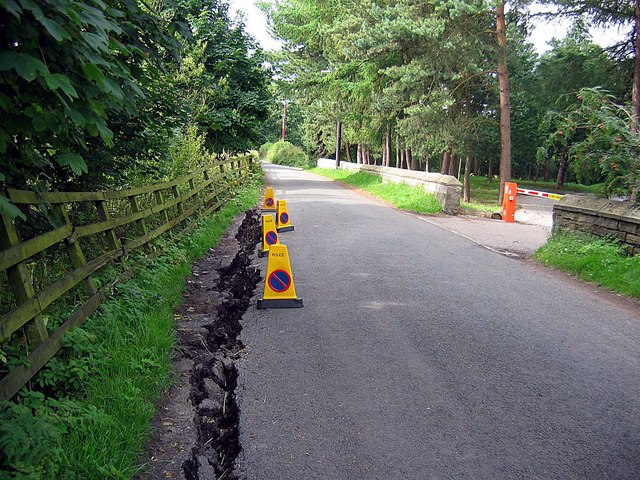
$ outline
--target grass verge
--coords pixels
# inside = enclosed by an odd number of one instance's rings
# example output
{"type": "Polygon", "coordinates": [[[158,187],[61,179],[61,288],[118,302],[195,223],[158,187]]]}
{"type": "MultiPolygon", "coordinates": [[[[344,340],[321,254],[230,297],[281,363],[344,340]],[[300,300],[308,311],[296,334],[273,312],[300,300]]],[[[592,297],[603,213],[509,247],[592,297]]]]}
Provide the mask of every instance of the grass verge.
{"type": "Polygon", "coordinates": [[[535,253],[534,258],[543,264],[558,268],[574,275],[583,280],[597,284],[605,288],[640,299],[640,256],[626,256],[620,246],[612,240],[606,240],[583,234],[556,234],[548,242],[535,253]]]}
{"type": "Polygon", "coordinates": [[[110,299],[80,328],[74,330],[65,339],[65,350],[50,362],[39,377],[50,394],[23,389],[19,403],[6,402],[0,406],[0,478],[58,479],[131,478],[141,467],[136,465],[148,439],[150,423],[155,413],[155,405],[172,381],[171,353],[174,347],[174,310],[181,300],[186,278],[190,273],[192,262],[217,243],[235,216],[257,204],[260,186],[257,181],[241,191],[218,212],[201,223],[194,232],[178,244],[167,248],[166,252],[151,264],[141,269],[132,280],[118,287],[118,295],[110,299]]]}
{"type": "Polygon", "coordinates": [[[431,214],[441,213],[442,209],[435,197],[431,194],[425,192],[422,188],[410,186],[405,184],[383,183],[380,176],[362,172],[352,172],[345,170],[322,169],[317,167],[309,170],[314,173],[357,187],[377,197],[389,202],[400,209],[418,212],[418,213],[431,214]]]}

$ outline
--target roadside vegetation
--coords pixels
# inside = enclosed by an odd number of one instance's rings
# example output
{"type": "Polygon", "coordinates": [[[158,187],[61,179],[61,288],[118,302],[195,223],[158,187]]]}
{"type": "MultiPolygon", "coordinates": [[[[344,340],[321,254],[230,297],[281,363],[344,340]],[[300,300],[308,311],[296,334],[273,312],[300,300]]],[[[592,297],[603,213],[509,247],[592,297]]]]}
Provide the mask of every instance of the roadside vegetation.
{"type": "Polygon", "coordinates": [[[424,189],[403,184],[387,183],[383,183],[380,176],[363,172],[351,172],[344,170],[340,170],[316,168],[311,168],[311,172],[318,174],[361,189],[377,197],[390,203],[400,209],[427,214],[432,214],[441,213],[442,210],[435,196],[424,191],[424,189]]]}
{"type": "Polygon", "coordinates": [[[190,273],[192,262],[217,243],[235,216],[257,204],[261,182],[256,178],[218,212],[202,222],[194,232],[177,245],[169,246],[162,256],[141,268],[133,279],[117,287],[118,295],[108,301],[80,328],[75,329],[65,339],[65,349],[40,372],[31,390],[22,389],[17,403],[6,402],[0,405],[0,478],[51,478],[130,478],[143,467],[137,463],[150,433],[149,425],[155,413],[155,404],[173,380],[171,358],[174,347],[174,310],[181,300],[186,278],[190,273]]]}
{"type": "Polygon", "coordinates": [[[536,252],[534,258],[543,264],[557,268],[569,273],[585,281],[597,284],[607,289],[640,299],[640,256],[627,256],[619,244],[613,240],[601,239],[583,234],[556,234],[547,243],[536,252]]]}
{"type": "Polygon", "coordinates": [[[295,145],[287,141],[279,141],[274,143],[270,142],[263,145],[259,150],[260,158],[266,162],[281,165],[292,166],[302,168],[309,168],[311,165],[310,157],[304,151],[301,147],[295,145]]]}

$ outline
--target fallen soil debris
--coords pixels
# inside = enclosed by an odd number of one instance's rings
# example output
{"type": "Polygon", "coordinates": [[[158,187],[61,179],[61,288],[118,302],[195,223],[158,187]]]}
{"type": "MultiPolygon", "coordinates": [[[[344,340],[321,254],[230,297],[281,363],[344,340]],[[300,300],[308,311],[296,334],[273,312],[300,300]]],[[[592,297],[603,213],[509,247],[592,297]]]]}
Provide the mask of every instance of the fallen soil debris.
{"type": "Polygon", "coordinates": [[[251,209],[241,218],[236,220],[218,246],[194,264],[183,304],[177,313],[178,350],[175,361],[178,378],[174,386],[168,394],[153,425],[154,435],[147,448],[148,470],[138,475],[138,479],[183,478],[187,480],[236,479],[233,469],[240,448],[238,430],[239,413],[235,396],[237,373],[235,363],[244,347],[238,337],[242,329],[240,321],[260,280],[259,266],[254,263],[256,245],[260,239],[258,214],[251,209]]]}

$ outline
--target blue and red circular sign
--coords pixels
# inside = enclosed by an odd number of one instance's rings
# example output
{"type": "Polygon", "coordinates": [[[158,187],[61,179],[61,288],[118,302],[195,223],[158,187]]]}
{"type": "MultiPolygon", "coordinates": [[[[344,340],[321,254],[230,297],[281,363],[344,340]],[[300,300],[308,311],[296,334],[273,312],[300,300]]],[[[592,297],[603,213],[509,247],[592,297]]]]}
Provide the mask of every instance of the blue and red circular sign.
{"type": "Polygon", "coordinates": [[[280,216],[280,223],[283,224],[284,224],[288,223],[289,219],[289,217],[287,213],[286,212],[282,212],[280,216]]]}
{"type": "Polygon", "coordinates": [[[274,291],[278,293],[282,293],[286,291],[290,288],[292,282],[291,277],[287,271],[281,270],[275,270],[269,275],[268,282],[269,287],[274,291]]]}
{"type": "Polygon", "coordinates": [[[273,231],[268,231],[265,236],[265,240],[268,245],[273,245],[277,243],[278,241],[277,233],[273,231]]]}
{"type": "Polygon", "coordinates": [[[271,207],[274,205],[274,201],[273,198],[269,198],[271,197],[267,198],[266,198],[265,202],[266,206],[271,207]]]}

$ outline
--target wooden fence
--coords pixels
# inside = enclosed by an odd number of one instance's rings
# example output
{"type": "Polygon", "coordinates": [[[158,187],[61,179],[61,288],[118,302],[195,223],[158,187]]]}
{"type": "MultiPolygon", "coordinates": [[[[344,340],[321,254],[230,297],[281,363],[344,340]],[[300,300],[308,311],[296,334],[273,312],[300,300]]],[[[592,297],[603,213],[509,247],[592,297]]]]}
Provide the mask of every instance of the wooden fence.
{"type": "Polygon", "coordinates": [[[0,273],[6,275],[0,285],[8,285],[10,291],[2,293],[4,314],[0,318],[0,349],[10,341],[29,355],[21,364],[5,370],[0,382],[0,400],[11,399],[61,349],[64,335],[73,327],[81,325],[113,291],[115,285],[131,277],[133,271],[127,270],[99,289],[95,277],[102,269],[136,250],[154,257],[159,254],[149,242],[171,229],[183,236],[190,228],[183,225],[190,216],[209,214],[223,204],[225,196],[245,178],[251,169],[252,160],[249,155],[216,162],[175,181],[132,189],[102,192],[36,192],[8,189],[10,201],[28,213],[28,221],[16,221],[3,214],[0,226],[0,273]],[[72,314],[55,322],[48,322],[48,315],[56,302],[70,301],[77,306],[72,314]]]}

